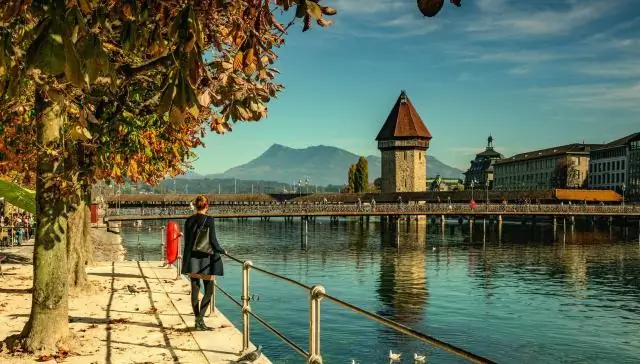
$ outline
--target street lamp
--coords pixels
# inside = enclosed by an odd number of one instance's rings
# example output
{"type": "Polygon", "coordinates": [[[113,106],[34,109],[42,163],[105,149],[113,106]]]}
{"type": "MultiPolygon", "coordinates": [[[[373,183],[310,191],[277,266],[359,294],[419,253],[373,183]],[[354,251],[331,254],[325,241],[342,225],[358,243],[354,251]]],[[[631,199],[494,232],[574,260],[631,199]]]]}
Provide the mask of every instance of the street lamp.
{"type": "Polygon", "coordinates": [[[486,197],[486,201],[485,201],[488,206],[489,203],[489,191],[488,193],[489,183],[490,183],[488,179],[488,177],[485,181],[486,197]]]}
{"type": "Polygon", "coordinates": [[[621,187],[622,189],[622,193],[623,197],[622,204],[624,207],[625,203],[625,197],[626,185],[624,182],[621,187]]]}
{"type": "Polygon", "coordinates": [[[477,182],[478,181],[474,178],[471,182],[470,185],[472,194],[471,198],[472,196],[472,202],[474,199],[474,187],[477,182]]]}

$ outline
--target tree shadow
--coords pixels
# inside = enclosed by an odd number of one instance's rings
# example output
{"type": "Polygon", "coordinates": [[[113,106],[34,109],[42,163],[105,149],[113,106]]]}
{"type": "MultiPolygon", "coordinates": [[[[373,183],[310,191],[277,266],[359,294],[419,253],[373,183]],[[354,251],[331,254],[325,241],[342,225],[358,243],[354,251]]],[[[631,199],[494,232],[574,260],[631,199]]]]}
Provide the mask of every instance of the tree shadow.
{"type": "Polygon", "coordinates": [[[29,264],[31,263],[31,259],[27,257],[17,254],[9,252],[3,251],[4,252],[0,252],[0,255],[7,257],[2,261],[1,265],[2,264],[29,264]]]}
{"type": "Polygon", "coordinates": [[[93,272],[91,273],[86,273],[89,275],[105,277],[129,278],[146,278],[146,277],[134,274],[120,273],[112,273],[114,274],[106,273],[93,272]]]}
{"type": "Polygon", "coordinates": [[[0,294],[6,293],[7,294],[31,294],[32,292],[32,288],[0,288],[0,294]]]}
{"type": "Polygon", "coordinates": [[[140,275],[144,280],[147,291],[149,298],[150,307],[154,308],[153,313],[157,322],[162,333],[165,346],[169,351],[174,363],[180,362],[172,345],[168,335],[166,329],[158,312],[155,308],[153,297],[153,293],[150,286],[146,276],[145,277],[141,266],[140,261],[136,261],[137,264],[140,271],[140,275]]]}
{"type": "MultiPolygon", "coordinates": [[[[178,348],[178,350],[188,352],[208,352],[213,353],[233,355],[237,355],[239,353],[235,352],[218,350],[205,349],[195,348],[197,349],[178,348]]],[[[137,343],[121,341],[113,341],[114,345],[115,344],[134,345],[143,347],[154,348],[165,348],[164,344],[156,344],[156,345],[141,343],[137,343]]]]}

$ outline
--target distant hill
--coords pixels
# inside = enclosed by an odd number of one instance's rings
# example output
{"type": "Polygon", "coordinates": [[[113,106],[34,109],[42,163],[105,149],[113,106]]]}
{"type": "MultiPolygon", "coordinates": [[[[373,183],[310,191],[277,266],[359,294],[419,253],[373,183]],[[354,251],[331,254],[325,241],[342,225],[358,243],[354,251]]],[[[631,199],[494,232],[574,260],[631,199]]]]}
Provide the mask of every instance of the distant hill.
{"type": "MultiPolygon", "coordinates": [[[[222,179],[235,178],[241,180],[260,180],[277,181],[288,184],[305,179],[308,175],[312,184],[321,186],[332,185],[342,185],[346,183],[349,165],[357,162],[359,156],[348,151],[336,147],[320,145],[299,149],[292,148],[278,144],[274,144],[261,155],[248,163],[231,168],[223,173],[209,175],[205,178],[214,179],[222,179]]],[[[430,177],[439,174],[445,178],[461,178],[462,171],[456,168],[448,166],[432,156],[428,155],[427,164],[427,170],[430,177]]],[[[367,157],[369,164],[369,178],[371,182],[380,176],[381,157],[372,155],[367,157]]],[[[192,175],[186,178],[197,178],[192,175]]]]}

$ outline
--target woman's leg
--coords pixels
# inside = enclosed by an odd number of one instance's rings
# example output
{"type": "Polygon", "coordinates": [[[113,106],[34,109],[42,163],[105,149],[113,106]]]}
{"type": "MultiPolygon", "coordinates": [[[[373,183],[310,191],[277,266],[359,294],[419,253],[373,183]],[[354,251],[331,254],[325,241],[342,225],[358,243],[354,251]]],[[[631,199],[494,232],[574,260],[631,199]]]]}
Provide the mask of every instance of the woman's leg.
{"type": "Polygon", "coordinates": [[[191,302],[193,311],[196,318],[199,317],[200,312],[199,308],[199,304],[198,300],[200,291],[200,279],[198,278],[190,277],[191,283],[191,302]]]}
{"type": "Polygon", "coordinates": [[[200,317],[202,317],[203,318],[210,303],[212,298],[213,292],[215,286],[213,281],[214,277],[213,276],[208,280],[203,280],[205,292],[200,306],[200,317]]]}

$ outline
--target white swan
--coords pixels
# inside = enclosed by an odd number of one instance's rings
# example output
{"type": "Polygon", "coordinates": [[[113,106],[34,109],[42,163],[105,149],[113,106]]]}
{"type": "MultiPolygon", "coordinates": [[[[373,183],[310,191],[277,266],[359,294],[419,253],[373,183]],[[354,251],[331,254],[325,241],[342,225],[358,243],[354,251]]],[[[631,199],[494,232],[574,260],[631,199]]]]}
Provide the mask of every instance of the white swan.
{"type": "Polygon", "coordinates": [[[426,361],[426,356],[424,355],[419,355],[416,353],[414,353],[414,362],[418,362],[423,363],[426,361]]]}
{"type": "Polygon", "coordinates": [[[399,361],[401,357],[401,353],[393,353],[391,349],[389,352],[389,359],[392,361],[399,361]]]}

